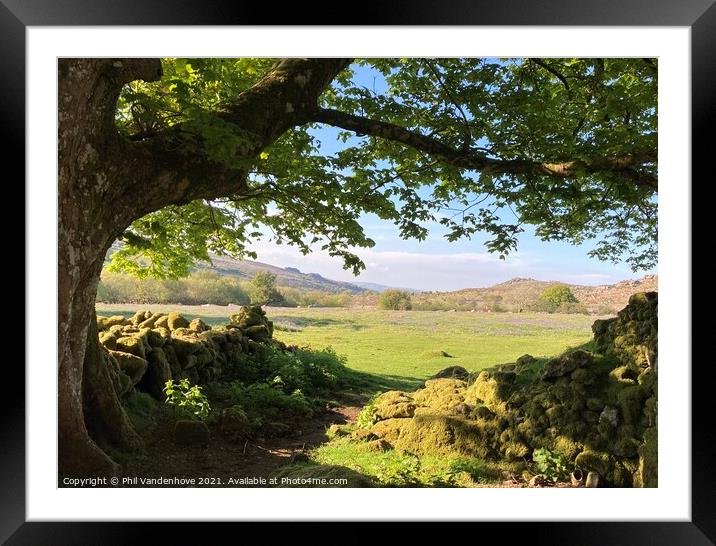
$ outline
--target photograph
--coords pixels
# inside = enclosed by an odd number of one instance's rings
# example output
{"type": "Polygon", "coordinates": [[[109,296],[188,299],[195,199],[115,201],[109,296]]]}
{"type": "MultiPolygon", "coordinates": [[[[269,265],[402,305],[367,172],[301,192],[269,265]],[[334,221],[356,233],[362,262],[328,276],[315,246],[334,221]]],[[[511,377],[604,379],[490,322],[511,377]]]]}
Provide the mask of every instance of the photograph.
{"type": "Polygon", "coordinates": [[[48,272],[57,267],[57,488],[658,488],[659,59],[655,57],[157,57],[57,57],[57,264],[46,262],[48,272]]]}

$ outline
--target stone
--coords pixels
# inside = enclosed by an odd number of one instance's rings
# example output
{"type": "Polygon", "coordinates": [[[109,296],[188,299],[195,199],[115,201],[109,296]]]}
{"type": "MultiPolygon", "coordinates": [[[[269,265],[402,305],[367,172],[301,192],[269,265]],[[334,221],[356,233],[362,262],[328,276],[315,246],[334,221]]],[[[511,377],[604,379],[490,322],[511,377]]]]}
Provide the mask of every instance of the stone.
{"type": "Polygon", "coordinates": [[[592,363],[594,358],[590,352],[579,349],[564,354],[549,361],[545,364],[542,375],[542,379],[552,379],[564,376],[572,372],[578,368],[586,366],[592,363]]]}
{"type": "Polygon", "coordinates": [[[587,475],[585,482],[585,487],[590,488],[595,488],[599,487],[600,477],[598,473],[590,471],[587,475]]]}
{"type": "Polygon", "coordinates": [[[167,318],[167,322],[168,328],[172,331],[181,328],[187,328],[189,325],[189,321],[177,312],[170,312],[167,318]]]}
{"type": "Polygon", "coordinates": [[[179,420],[175,423],[174,430],[174,440],[176,444],[186,446],[202,446],[207,444],[209,439],[209,430],[206,424],[200,421],[192,420],[179,420]]]}
{"type": "Polygon", "coordinates": [[[212,329],[207,324],[197,317],[188,323],[188,328],[196,332],[204,332],[212,329]]]}
{"type": "Polygon", "coordinates": [[[616,428],[619,422],[619,413],[616,407],[609,406],[605,406],[599,416],[599,424],[606,425],[612,428],[616,428]]]}
{"type": "Polygon", "coordinates": [[[154,398],[162,401],[165,399],[164,388],[167,382],[172,379],[172,374],[170,365],[165,354],[162,349],[158,348],[149,353],[147,360],[148,362],[147,370],[141,380],[137,385],[139,389],[148,393],[154,398]]]}
{"type": "Polygon", "coordinates": [[[553,483],[543,474],[539,474],[532,477],[529,482],[529,487],[542,487],[547,486],[553,483]]]}
{"type": "Polygon", "coordinates": [[[139,382],[146,371],[148,364],[147,360],[132,354],[119,351],[110,350],[109,352],[116,360],[121,371],[125,373],[131,379],[133,387],[139,382]]]}
{"type": "Polygon", "coordinates": [[[464,367],[458,366],[451,366],[441,370],[432,376],[431,375],[431,379],[446,378],[459,379],[465,381],[467,381],[470,375],[468,371],[464,367]]]}

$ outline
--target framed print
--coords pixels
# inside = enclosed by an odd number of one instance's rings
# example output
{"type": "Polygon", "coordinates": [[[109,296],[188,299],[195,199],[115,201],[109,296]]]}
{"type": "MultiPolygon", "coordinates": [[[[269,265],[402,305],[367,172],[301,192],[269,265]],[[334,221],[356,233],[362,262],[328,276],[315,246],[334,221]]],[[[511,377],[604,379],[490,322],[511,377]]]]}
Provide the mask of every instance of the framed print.
{"type": "Polygon", "coordinates": [[[710,156],[716,9],[707,1],[656,7],[637,0],[597,6],[563,1],[547,10],[507,3],[365,7],[348,23],[287,10],[274,14],[227,4],[111,3],[103,10],[83,1],[21,3],[3,0],[0,38],[8,79],[0,89],[10,141],[7,150],[27,179],[26,375],[13,378],[3,422],[1,537],[11,543],[129,542],[147,533],[137,522],[372,521],[488,522],[502,530],[517,524],[543,543],[709,543],[716,539],[712,437],[703,368],[691,362],[691,173],[710,156]]]}

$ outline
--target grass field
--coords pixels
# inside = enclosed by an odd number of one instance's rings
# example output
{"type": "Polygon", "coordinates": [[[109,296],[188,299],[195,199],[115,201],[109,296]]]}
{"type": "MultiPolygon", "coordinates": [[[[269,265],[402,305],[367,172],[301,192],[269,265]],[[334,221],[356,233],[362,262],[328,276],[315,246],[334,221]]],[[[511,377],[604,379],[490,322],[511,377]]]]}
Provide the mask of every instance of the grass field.
{"type": "MultiPolygon", "coordinates": [[[[348,367],[370,378],[370,387],[376,390],[403,389],[412,390],[428,377],[446,366],[459,365],[471,371],[511,361],[526,353],[538,357],[555,355],[570,347],[582,344],[592,338],[591,325],[598,316],[531,313],[495,313],[424,311],[392,311],[365,309],[327,308],[267,308],[267,315],[275,324],[274,337],[288,344],[317,348],[332,347],[338,354],[346,356],[348,367]]],[[[136,310],[179,311],[188,318],[200,317],[209,324],[227,323],[229,314],[237,312],[238,306],[207,306],[97,304],[97,313],[103,315],[121,314],[132,315],[136,310]]]]}

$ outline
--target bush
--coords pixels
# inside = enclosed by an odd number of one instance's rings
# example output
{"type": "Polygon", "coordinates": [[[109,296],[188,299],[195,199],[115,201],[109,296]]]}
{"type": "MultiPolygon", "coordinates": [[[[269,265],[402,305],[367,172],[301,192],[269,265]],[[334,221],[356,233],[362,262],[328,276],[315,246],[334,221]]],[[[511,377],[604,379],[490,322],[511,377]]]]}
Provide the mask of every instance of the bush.
{"type": "Polygon", "coordinates": [[[204,420],[208,417],[211,409],[207,398],[202,391],[202,387],[197,385],[189,386],[189,379],[181,379],[177,384],[171,379],[165,383],[164,392],[166,399],[166,404],[174,407],[181,418],[204,420]]]}
{"type": "Polygon", "coordinates": [[[539,473],[543,474],[549,479],[556,482],[568,479],[571,471],[570,465],[565,457],[561,454],[557,452],[551,452],[543,447],[533,452],[533,460],[539,473]]]}
{"type": "Polygon", "coordinates": [[[571,304],[575,304],[579,303],[570,288],[564,285],[555,285],[547,288],[541,293],[534,307],[538,311],[545,311],[551,313],[557,312],[560,308],[567,308],[571,304]]]}
{"type": "Polygon", "coordinates": [[[392,310],[408,310],[412,309],[411,296],[408,292],[392,289],[394,290],[388,290],[382,293],[379,298],[379,307],[383,309],[392,310]]]}

